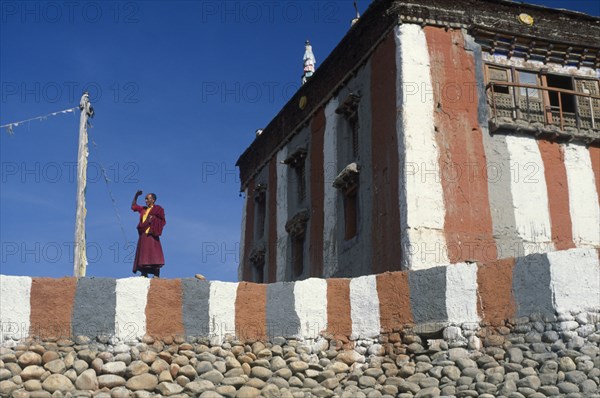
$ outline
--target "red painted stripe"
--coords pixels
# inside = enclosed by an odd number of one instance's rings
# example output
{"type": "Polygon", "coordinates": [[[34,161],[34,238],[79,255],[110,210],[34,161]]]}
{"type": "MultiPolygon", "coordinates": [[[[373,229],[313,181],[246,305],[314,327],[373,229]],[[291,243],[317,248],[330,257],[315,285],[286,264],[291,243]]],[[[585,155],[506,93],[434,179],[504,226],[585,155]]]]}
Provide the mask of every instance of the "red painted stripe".
{"type": "Polygon", "coordinates": [[[185,331],[183,320],[183,303],[181,279],[166,279],[152,278],[148,292],[146,310],[145,310],[148,335],[161,339],[176,336],[184,336],[185,331]]]}
{"type": "Polygon", "coordinates": [[[398,272],[388,273],[390,272],[376,275],[378,299],[379,297],[381,333],[386,333],[401,331],[406,323],[412,323],[413,319],[410,302],[410,292],[407,272],[398,272]]]}
{"type": "Polygon", "coordinates": [[[72,337],[72,327],[71,320],[73,311],[77,282],[77,278],[62,278],[58,279],[50,278],[32,278],[32,282],[30,294],[30,336],[42,338],[40,339],[67,338],[72,337]]]}
{"type": "Polygon", "coordinates": [[[424,27],[430,56],[432,81],[435,87],[434,96],[437,106],[434,115],[440,156],[439,160],[446,212],[444,228],[448,248],[460,248],[460,250],[448,250],[450,264],[467,260],[474,261],[484,261],[497,256],[493,231],[486,173],[486,162],[481,129],[478,122],[478,96],[473,84],[476,80],[473,55],[465,50],[463,33],[459,30],[446,30],[441,27],[424,27]]]}
{"type": "Polygon", "coordinates": [[[503,320],[513,317],[516,313],[516,305],[512,290],[513,273],[515,262],[515,258],[508,258],[491,263],[479,265],[477,272],[477,278],[479,297],[478,312],[481,319],[494,325],[501,324],[503,320]]]}
{"type": "Polygon", "coordinates": [[[555,246],[556,250],[563,250],[575,247],[572,234],[572,224],[569,204],[568,183],[565,164],[564,163],[564,149],[560,144],[544,140],[538,140],[538,144],[544,167],[545,179],[548,193],[552,240],[555,246]]]}
{"type": "Polygon", "coordinates": [[[254,194],[255,182],[253,177],[249,182],[247,187],[246,204],[246,218],[244,238],[244,249],[243,258],[241,259],[242,273],[242,280],[247,281],[251,280],[252,273],[251,272],[251,265],[249,259],[254,239],[254,209],[255,205],[254,194]]]}
{"type": "Polygon", "coordinates": [[[310,189],[311,215],[310,220],[310,244],[309,248],[310,264],[310,276],[315,277],[321,277],[323,273],[323,241],[324,219],[324,154],[323,150],[324,146],[325,114],[324,109],[322,106],[315,114],[311,124],[310,157],[310,176],[311,174],[310,189]]]}
{"type": "Polygon", "coordinates": [[[248,340],[264,340],[267,338],[266,327],[266,305],[267,301],[266,296],[267,284],[260,284],[244,282],[238,284],[235,306],[236,329],[237,337],[243,341],[248,340]]]}
{"type": "Polygon", "coordinates": [[[350,302],[350,279],[327,279],[327,310],[328,320],[327,331],[335,338],[346,341],[352,332],[352,324],[350,302]]]}
{"type": "Polygon", "coordinates": [[[277,164],[276,157],[273,157],[269,164],[269,170],[268,197],[267,209],[268,225],[268,282],[271,283],[276,281],[277,264],[277,256],[276,252],[277,242],[277,169],[276,171],[277,164]]]}
{"type": "Polygon", "coordinates": [[[374,51],[371,62],[371,111],[372,115],[371,128],[372,180],[372,222],[371,226],[372,254],[372,273],[378,273],[389,271],[400,270],[402,255],[400,243],[399,170],[398,138],[396,128],[397,111],[396,106],[396,49],[394,35],[392,31],[374,51]]]}

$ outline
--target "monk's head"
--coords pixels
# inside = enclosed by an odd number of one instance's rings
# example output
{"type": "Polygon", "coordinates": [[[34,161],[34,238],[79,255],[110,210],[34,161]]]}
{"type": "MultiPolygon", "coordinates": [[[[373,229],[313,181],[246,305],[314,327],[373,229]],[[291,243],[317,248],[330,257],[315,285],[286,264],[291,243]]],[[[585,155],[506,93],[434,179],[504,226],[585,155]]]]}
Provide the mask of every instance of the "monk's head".
{"type": "Polygon", "coordinates": [[[153,206],[156,200],[156,196],[154,193],[150,193],[146,195],[145,200],[147,206],[149,207],[153,206]]]}

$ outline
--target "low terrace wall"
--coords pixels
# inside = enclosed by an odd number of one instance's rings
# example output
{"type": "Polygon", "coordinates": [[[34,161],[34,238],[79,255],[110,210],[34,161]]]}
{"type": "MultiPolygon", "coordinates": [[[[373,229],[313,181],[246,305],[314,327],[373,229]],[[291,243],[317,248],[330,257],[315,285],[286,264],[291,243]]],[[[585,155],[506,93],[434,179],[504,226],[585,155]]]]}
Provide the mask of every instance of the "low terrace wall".
{"type": "Polygon", "coordinates": [[[388,273],[351,279],[310,280],[269,285],[141,278],[113,279],[105,278],[59,279],[0,276],[0,397],[31,398],[89,397],[106,398],[192,397],[209,398],[396,398],[429,397],[532,398],[555,397],[579,398],[600,397],[600,263],[597,249],[575,249],[486,264],[458,264],[420,271],[388,273]]]}
{"type": "Polygon", "coordinates": [[[275,337],[291,337],[301,339],[313,339],[321,335],[333,336],[347,342],[411,328],[430,334],[448,325],[472,324],[477,328],[479,324],[498,324],[509,318],[538,314],[549,315],[600,309],[600,273],[599,252],[595,249],[572,249],[485,264],[463,263],[416,271],[387,273],[348,279],[309,279],[297,282],[265,284],[217,282],[193,279],[99,278],[42,278],[0,275],[0,304],[1,340],[10,339],[108,335],[124,340],[150,335],[158,339],[182,336],[211,337],[215,343],[230,335],[238,339],[266,340],[275,337]]]}

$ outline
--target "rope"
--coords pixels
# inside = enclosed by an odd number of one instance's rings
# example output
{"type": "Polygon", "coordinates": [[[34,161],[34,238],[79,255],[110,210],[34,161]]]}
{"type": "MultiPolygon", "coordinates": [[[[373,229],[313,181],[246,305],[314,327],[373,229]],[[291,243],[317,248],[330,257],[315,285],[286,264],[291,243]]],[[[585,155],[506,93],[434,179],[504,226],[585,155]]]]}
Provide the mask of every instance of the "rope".
{"type": "Polygon", "coordinates": [[[110,180],[107,173],[100,156],[100,152],[97,144],[94,140],[90,134],[90,139],[96,152],[100,166],[101,172],[105,182],[108,192],[110,198],[114,209],[117,220],[121,230],[121,232],[125,241],[125,246],[127,246],[130,242],[125,231],[118,208],[118,204],[110,187],[110,180]]]}
{"type": "Polygon", "coordinates": [[[6,124],[4,125],[0,125],[0,129],[5,127],[10,135],[14,134],[13,133],[13,127],[17,127],[21,124],[30,122],[36,120],[43,120],[47,119],[47,117],[51,116],[55,116],[60,113],[61,114],[70,113],[76,110],[80,107],[75,107],[71,108],[58,111],[54,112],[44,115],[38,116],[23,120],[6,124]]]}

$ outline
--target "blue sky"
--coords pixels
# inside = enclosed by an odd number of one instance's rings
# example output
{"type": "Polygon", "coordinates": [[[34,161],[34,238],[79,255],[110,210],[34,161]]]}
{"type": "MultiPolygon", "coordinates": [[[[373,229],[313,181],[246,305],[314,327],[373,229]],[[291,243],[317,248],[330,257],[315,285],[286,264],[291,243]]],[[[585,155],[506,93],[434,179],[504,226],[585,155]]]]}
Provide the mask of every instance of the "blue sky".
{"type": "MultiPolygon", "coordinates": [[[[351,1],[112,1],[26,2],[1,0],[0,5],[0,125],[77,106],[82,90],[88,88],[96,114],[92,122],[88,176],[87,207],[88,276],[130,277],[135,246],[137,215],[129,210],[132,197],[137,189],[156,193],[166,211],[167,223],[162,240],[166,261],[161,277],[190,277],[199,272],[211,279],[233,281],[237,279],[242,203],[235,160],[252,141],[256,129],[265,126],[299,87],[305,39],[311,39],[318,66],[348,30],[354,11],[351,1]],[[103,167],[111,181],[108,190],[101,173],[103,167]]],[[[60,277],[72,275],[72,246],[74,230],[78,120],[78,112],[48,117],[14,127],[12,137],[4,130],[0,131],[1,182],[0,199],[0,274],[60,277]]],[[[532,3],[600,15],[598,1],[539,0],[532,3]]],[[[361,13],[371,1],[358,0],[361,13]]]]}

